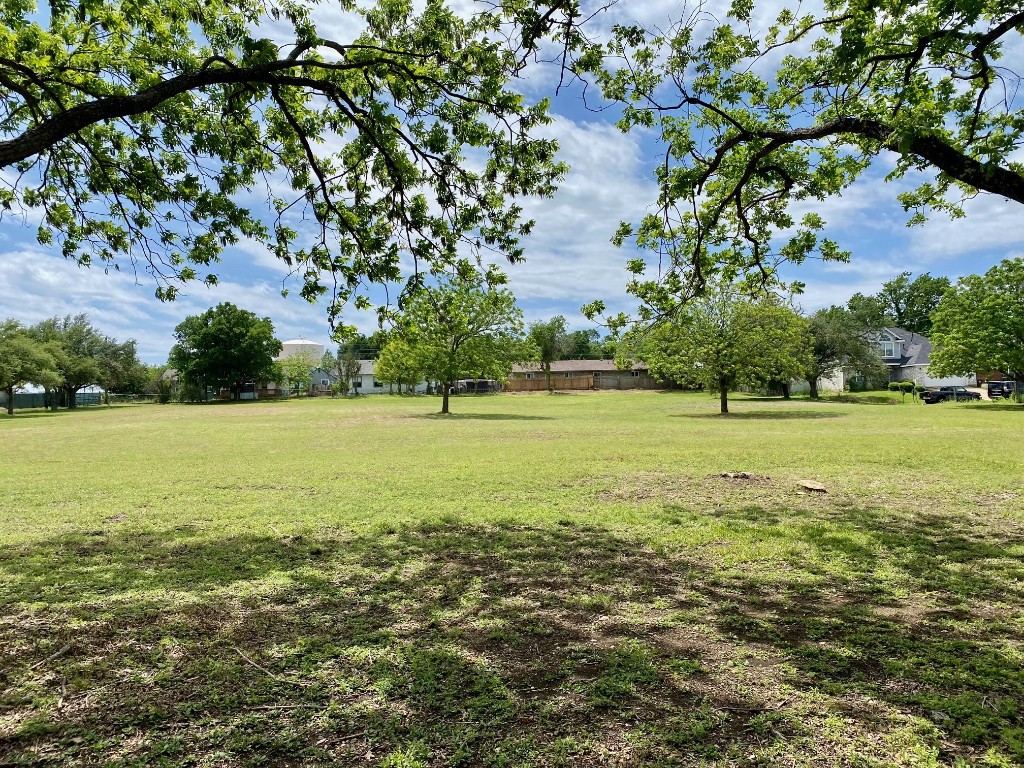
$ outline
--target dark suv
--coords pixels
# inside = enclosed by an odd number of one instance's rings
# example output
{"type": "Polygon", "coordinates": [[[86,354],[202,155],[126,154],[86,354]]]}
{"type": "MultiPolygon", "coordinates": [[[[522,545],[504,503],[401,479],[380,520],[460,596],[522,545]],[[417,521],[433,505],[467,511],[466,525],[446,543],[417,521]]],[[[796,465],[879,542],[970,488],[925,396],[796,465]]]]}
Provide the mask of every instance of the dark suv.
{"type": "Polygon", "coordinates": [[[989,381],[987,385],[988,398],[993,399],[1004,397],[1013,397],[1015,390],[1015,381],[989,381]]]}
{"type": "Polygon", "coordinates": [[[956,401],[969,401],[982,399],[980,393],[971,391],[962,386],[947,386],[925,391],[921,396],[922,400],[927,404],[943,402],[951,400],[956,401]]]}

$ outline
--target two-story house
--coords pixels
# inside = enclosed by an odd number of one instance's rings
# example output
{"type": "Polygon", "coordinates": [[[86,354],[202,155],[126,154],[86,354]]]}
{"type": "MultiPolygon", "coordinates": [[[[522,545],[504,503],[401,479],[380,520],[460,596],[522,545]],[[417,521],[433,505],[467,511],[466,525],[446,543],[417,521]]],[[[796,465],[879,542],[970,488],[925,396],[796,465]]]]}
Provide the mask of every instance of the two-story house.
{"type": "Polygon", "coordinates": [[[958,377],[934,378],[928,374],[932,345],[927,337],[895,327],[886,327],[868,335],[868,339],[877,349],[889,372],[888,381],[912,380],[922,386],[972,386],[976,384],[974,377],[958,377]]]}

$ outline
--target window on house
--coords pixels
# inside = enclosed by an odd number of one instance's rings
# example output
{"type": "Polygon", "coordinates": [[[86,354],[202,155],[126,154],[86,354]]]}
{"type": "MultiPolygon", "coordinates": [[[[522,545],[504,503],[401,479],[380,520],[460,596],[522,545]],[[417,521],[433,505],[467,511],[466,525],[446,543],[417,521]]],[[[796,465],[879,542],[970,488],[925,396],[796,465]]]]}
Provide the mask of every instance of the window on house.
{"type": "Polygon", "coordinates": [[[564,372],[563,375],[564,378],[571,378],[573,377],[573,373],[571,372],[564,372]]]}
{"type": "Polygon", "coordinates": [[[536,378],[536,374],[531,372],[529,372],[525,374],[525,378],[528,379],[534,379],[536,378]]]}
{"type": "Polygon", "coordinates": [[[373,383],[373,387],[376,388],[383,388],[385,385],[380,382],[374,379],[373,383]]]}
{"type": "Polygon", "coordinates": [[[327,379],[321,379],[319,383],[323,386],[328,386],[329,384],[329,380],[327,379]]]}
{"type": "Polygon", "coordinates": [[[895,342],[887,340],[883,340],[879,342],[879,346],[882,356],[887,358],[896,357],[897,355],[897,345],[895,342]]]}
{"type": "Polygon", "coordinates": [[[599,371],[595,371],[594,370],[593,375],[595,378],[599,378],[601,376],[601,372],[599,371]]]}
{"type": "Polygon", "coordinates": [[[363,385],[360,379],[356,379],[353,383],[353,387],[355,388],[359,388],[363,385]]]}
{"type": "Polygon", "coordinates": [[[631,376],[634,377],[639,377],[640,375],[640,371],[638,370],[635,370],[631,371],[631,376]]]}

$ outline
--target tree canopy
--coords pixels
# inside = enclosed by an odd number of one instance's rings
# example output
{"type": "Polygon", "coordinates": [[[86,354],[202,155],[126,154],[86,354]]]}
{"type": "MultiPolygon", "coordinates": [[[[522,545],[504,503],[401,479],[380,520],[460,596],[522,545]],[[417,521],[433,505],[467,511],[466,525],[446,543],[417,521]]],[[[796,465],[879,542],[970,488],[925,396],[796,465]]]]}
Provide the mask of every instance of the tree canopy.
{"type": "Polygon", "coordinates": [[[34,384],[49,387],[55,387],[62,381],[57,366],[56,356],[60,351],[52,343],[46,344],[31,336],[23,326],[11,319],[0,323],[0,390],[7,394],[7,415],[14,415],[14,396],[16,391],[29,384],[34,384]]]}
{"type": "Polygon", "coordinates": [[[884,366],[876,348],[868,341],[867,332],[875,326],[865,326],[855,314],[843,307],[834,306],[814,312],[808,319],[808,328],[811,338],[811,346],[803,374],[810,386],[810,397],[818,398],[818,384],[820,379],[836,371],[851,370],[870,378],[879,376],[884,370],[884,366]]]}
{"type": "Polygon", "coordinates": [[[159,279],[158,295],[173,299],[181,280],[217,281],[214,264],[225,246],[246,238],[262,243],[295,271],[307,299],[330,294],[333,319],[348,300],[367,306],[366,282],[400,280],[399,252],[406,250],[418,271],[449,267],[459,249],[491,250],[515,261],[523,254],[517,238],[530,230],[512,197],[550,193],[564,169],[554,158],[556,142],[535,136],[535,129],[548,120],[546,102],[530,103],[510,84],[547,39],[567,51],[581,44],[576,0],[497,0],[462,16],[442,0],[431,0],[421,9],[404,0],[380,0],[365,8],[346,0],[339,5],[359,27],[348,39],[334,39],[321,31],[312,2],[239,0],[52,3],[41,6],[4,0],[4,23],[0,33],[0,166],[9,172],[0,205],[41,213],[38,238],[80,263],[151,271],[159,279]]]}
{"type": "Polygon", "coordinates": [[[982,275],[970,275],[960,279],[954,287],[946,292],[933,314],[933,348],[929,370],[933,376],[966,375],[983,371],[998,370],[1019,380],[1024,379],[1024,259],[1016,258],[1003,261],[982,275]]]}
{"type": "Polygon", "coordinates": [[[493,268],[481,276],[470,264],[465,264],[448,279],[436,285],[425,287],[410,298],[403,317],[405,337],[416,351],[425,378],[442,384],[442,413],[449,413],[449,391],[461,377],[503,380],[509,375],[512,365],[530,357],[531,348],[522,340],[523,318],[511,292],[501,287],[506,281],[505,276],[493,268]]]}
{"type": "Polygon", "coordinates": [[[638,346],[638,352],[648,365],[653,377],[664,381],[693,382],[719,394],[721,414],[728,413],[728,392],[740,385],[762,385],[772,380],[788,380],[802,375],[807,366],[810,341],[806,321],[789,308],[770,298],[754,300],[745,297],[732,286],[725,284],[715,287],[704,296],[691,301],[683,312],[672,321],[658,324],[638,346]]]}
{"type": "MultiPolygon", "coordinates": [[[[129,390],[139,391],[146,383],[142,364],[138,361],[135,340],[121,342],[100,332],[84,313],[74,316],[52,317],[29,328],[29,333],[39,341],[49,344],[60,378],[55,386],[60,392],[65,405],[69,408],[77,407],[77,393],[85,387],[99,385],[110,391],[122,392],[129,390]]],[[[51,406],[57,407],[56,397],[51,406]]]]}
{"type": "Polygon", "coordinates": [[[673,312],[712,280],[745,277],[760,284],[781,282],[779,266],[808,259],[845,260],[850,255],[821,233],[827,222],[807,204],[841,194],[881,156],[896,160],[886,179],[910,178],[917,187],[897,195],[915,224],[931,209],[960,217],[963,199],[985,191],[1024,204],[1024,167],[1014,159],[1023,141],[1024,122],[1016,95],[1022,75],[1000,64],[1005,45],[1020,38],[1024,15],[1018,3],[996,0],[957,3],[928,0],[827,0],[820,15],[784,9],[767,29],[757,30],[754,0],[734,0],[727,17],[716,17],[705,3],[663,33],[622,26],[608,45],[594,49],[582,65],[596,73],[605,96],[623,104],[621,127],[658,130],[666,148],[656,171],[660,192],[655,209],[640,222],[624,222],[616,236],[618,243],[632,237],[641,250],[656,254],[655,264],[643,256],[630,259],[631,292],[641,299],[643,321],[673,312]]]}
{"type": "Polygon", "coordinates": [[[274,359],[281,351],[282,344],[274,335],[273,324],[269,318],[259,318],[253,313],[225,301],[200,315],[188,317],[174,329],[175,342],[167,363],[178,371],[180,382],[191,388],[221,387],[230,389],[237,400],[246,381],[256,383],[272,379],[277,370],[274,359]]]}

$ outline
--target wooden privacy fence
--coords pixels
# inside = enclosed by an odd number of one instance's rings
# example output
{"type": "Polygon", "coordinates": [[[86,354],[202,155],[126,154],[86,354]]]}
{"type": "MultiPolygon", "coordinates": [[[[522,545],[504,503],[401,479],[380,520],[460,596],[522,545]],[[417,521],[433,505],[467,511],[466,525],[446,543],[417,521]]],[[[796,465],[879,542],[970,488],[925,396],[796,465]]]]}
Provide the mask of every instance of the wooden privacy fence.
{"type": "MultiPolygon", "coordinates": [[[[552,386],[554,390],[585,390],[594,388],[594,375],[582,375],[570,377],[559,375],[552,375],[552,386]]],[[[528,379],[513,378],[508,380],[505,386],[505,392],[512,392],[547,391],[547,380],[542,375],[540,378],[528,379]]]]}

